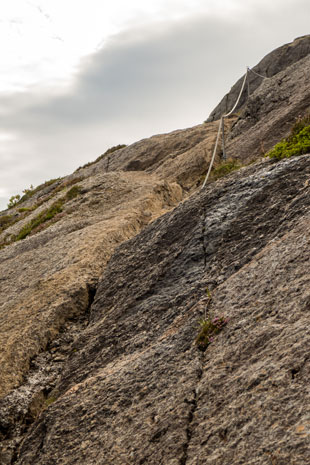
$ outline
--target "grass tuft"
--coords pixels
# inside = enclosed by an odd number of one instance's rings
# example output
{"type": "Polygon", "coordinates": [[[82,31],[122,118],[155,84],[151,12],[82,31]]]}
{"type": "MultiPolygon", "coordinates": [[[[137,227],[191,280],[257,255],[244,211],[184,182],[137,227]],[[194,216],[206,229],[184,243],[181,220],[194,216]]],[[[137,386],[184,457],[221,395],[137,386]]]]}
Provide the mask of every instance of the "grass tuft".
{"type": "Polygon", "coordinates": [[[241,168],[243,166],[237,161],[239,160],[231,159],[226,160],[228,161],[223,162],[217,166],[212,169],[211,174],[211,179],[216,180],[227,175],[232,172],[241,168]]]}
{"type": "Polygon", "coordinates": [[[68,201],[73,199],[77,197],[81,192],[81,187],[78,185],[74,185],[66,194],[66,200],[68,201]]]}
{"type": "Polygon", "coordinates": [[[225,317],[221,316],[213,318],[209,317],[203,319],[199,321],[200,327],[200,331],[195,341],[197,346],[201,351],[205,351],[209,345],[214,340],[214,336],[218,334],[226,325],[228,321],[225,317]]]}
{"type": "Polygon", "coordinates": [[[84,168],[91,166],[96,163],[102,159],[119,150],[128,146],[125,144],[120,144],[110,148],[104,153],[98,157],[98,158],[91,162],[89,162],[86,164],[78,168],[76,171],[78,171],[84,168]]]}

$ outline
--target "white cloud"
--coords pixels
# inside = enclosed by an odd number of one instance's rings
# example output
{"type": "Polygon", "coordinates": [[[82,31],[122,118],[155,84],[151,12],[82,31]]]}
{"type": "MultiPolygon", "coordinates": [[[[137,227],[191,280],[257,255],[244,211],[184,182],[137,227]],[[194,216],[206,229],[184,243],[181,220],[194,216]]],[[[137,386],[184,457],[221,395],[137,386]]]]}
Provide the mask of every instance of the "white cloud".
{"type": "Polygon", "coordinates": [[[91,0],[79,2],[75,0],[11,0],[1,5],[0,38],[0,51],[1,55],[0,74],[0,91],[10,91],[21,90],[27,86],[57,79],[69,80],[81,57],[93,52],[111,36],[128,27],[132,28],[164,20],[177,20],[202,8],[203,3],[198,0],[158,0],[154,1],[138,0],[112,0],[91,0]]]}

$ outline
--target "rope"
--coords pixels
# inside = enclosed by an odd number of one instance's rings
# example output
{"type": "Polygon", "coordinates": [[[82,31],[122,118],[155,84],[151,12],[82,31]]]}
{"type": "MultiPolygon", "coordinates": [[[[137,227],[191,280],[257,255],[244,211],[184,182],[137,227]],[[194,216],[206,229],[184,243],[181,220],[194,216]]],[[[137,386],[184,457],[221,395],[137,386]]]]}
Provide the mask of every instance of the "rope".
{"type": "Polygon", "coordinates": [[[257,76],[262,78],[265,79],[270,79],[270,77],[264,76],[258,73],[249,67],[247,67],[247,70],[252,72],[253,74],[257,75],[257,76]]]}
{"type": "MultiPolygon", "coordinates": [[[[242,94],[250,71],[254,74],[264,79],[270,79],[270,77],[264,76],[258,73],[249,67],[247,65],[246,71],[241,88],[240,92],[233,108],[227,113],[221,116],[215,145],[212,156],[208,171],[202,186],[201,188],[202,190],[205,186],[209,177],[214,161],[218,145],[221,130],[222,128],[223,150],[223,155],[225,160],[226,158],[225,146],[224,131],[224,119],[232,114],[236,108],[240,100],[242,94]]],[[[250,95],[249,84],[248,80],[248,95],[250,95]]]]}
{"type": "MultiPolygon", "coordinates": [[[[210,174],[214,161],[218,145],[220,135],[222,127],[224,128],[224,118],[228,117],[229,116],[233,113],[239,102],[244,89],[248,74],[248,68],[247,68],[239,94],[236,102],[232,109],[228,113],[223,115],[220,119],[220,121],[217,134],[216,141],[214,148],[213,153],[209,167],[208,171],[205,178],[204,182],[201,188],[202,189],[204,188],[206,184],[210,174]]],[[[225,152],[225,147],[224,150],[225,152]]]]}
{"type": "Polygon", "coordinates": [[[212,167],[215,157],[217,149],[219,139],[222,125],[223,121],[223,116],[220,120],[220,121],[217,134],[216,142],[214,148],[212,158],[209,167],[208,171],[201,189],[203,189],[204,188],[206,184],[211,171],[212,167]]]}
{"type": "Polygon", "coordinates": [[[245,86],[246,81],[248,74],[248,67],[246,73],[247,74],[245,74],[241,89],[236,102],[235,104],[229,113],[223,115],[222,118],[228,117],[229,116],[233,113],[237,106],[239,102],[245,86]]]}

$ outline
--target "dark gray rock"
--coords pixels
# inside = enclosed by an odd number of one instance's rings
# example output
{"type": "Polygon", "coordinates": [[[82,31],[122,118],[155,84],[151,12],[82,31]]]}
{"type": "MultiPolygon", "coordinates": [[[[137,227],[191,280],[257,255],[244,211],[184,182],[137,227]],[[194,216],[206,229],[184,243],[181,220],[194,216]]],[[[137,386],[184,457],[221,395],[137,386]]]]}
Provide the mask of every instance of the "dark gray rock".
{"type": "Polygon", "coordinates": [[[75,343],[58,385],[59,398],[44,411],[28,432],[14,463],[19,465],[84,464],[157,464],[174,465],[287,463],[306,465],[310,460],[309,442],[310,424],[308,379],[310,366],[309,295],[310,207],[309,186],[310,166],[309,155],[275,164],[267,162],[244,169],[196,194],[150,225],[138,235],[117,249],[100,281],[90,317],[90,323],[75,343]],[[229,317],[229,324],[203,354],[195,345],[198,323],[206,308],[206,285],[211,290],[213,299],[210,311],[212,315],[222,314],[229,317]]]}

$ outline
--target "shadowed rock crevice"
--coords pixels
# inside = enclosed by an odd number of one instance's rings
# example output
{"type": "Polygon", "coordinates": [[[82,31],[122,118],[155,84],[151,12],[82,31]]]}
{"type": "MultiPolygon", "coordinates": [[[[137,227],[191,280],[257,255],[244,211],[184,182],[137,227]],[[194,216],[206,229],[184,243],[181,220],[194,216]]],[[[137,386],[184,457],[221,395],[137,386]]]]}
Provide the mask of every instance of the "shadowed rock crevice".
{"type": "Polygon", "coordinates": [[[90,309],[95,297],[96,291],[96,284],[92,283],[86,286],[88,297],[84,311],[79,314],[65,321],[56,338],[48,343],[46,349],[31,359],[29,371],[23,382],[19,388],[13,391],[7,396],[0,400],[0,461],[1,465],[14,464],[18,455],[18,448],[34,422],[38,419],[41,413],[50,405],[55,402],[58,396],[57,384],[60,378],[64,365],[74,352],[73,344],[78,335],[86,328],[89,322],[90,309]]]}
{"type": "Polygon", "coordinates": [[[197,408],[198,390],[199,383],[202,377],[203,371],[202,373],[202,366],[197,372],[196,388],[194,390],[192,394],[192,400],[185,400],[191,407],[189,411],[188,416],[186,430],[186,441],[183,446],[183,454],[180,460],[179,465],[186,465],[188,457],[188,450],[191,439],[193,432],[193,421],[195,413],[197,408]]]}

